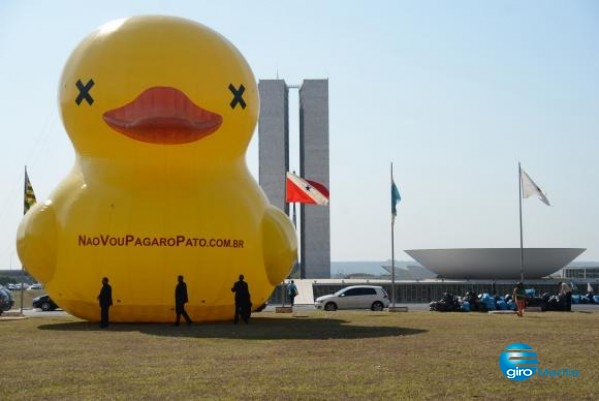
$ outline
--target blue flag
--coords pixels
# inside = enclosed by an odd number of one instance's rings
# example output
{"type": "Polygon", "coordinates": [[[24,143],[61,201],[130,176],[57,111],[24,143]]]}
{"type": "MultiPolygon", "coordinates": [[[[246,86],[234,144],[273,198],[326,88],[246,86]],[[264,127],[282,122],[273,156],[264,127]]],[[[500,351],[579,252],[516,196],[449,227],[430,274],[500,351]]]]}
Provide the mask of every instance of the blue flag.
{"type": "Polygon", "coordinates": [[[401,200],[401,197],[397,187],[392,179],[391,194],[391,206],[392,216],[395,217],[397,213],[396,207],[397,203],[401,200]]]}

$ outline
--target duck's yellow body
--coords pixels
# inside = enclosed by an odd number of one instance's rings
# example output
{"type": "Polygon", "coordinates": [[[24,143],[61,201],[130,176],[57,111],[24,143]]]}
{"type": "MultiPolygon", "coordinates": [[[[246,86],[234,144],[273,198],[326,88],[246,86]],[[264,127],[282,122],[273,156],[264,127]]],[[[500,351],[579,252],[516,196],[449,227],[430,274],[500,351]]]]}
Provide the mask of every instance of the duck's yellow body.
{"type": "Polygon", "coordinates": [[[103,276],[108,277],[112,286],[114,303],[109,320],[119,322],[169,322],[174,320],[174,291],[178,275],[184,275],[190,298],[186,308],[194,321],[212,321],[233,318],[234,299],[230,289],[240,273],[244,275],[249,285],[254,307],[261,306],[290,271],[297,255],[297,241],[293,225],[280,210],[272,207],[246,167],[245,153],[255,126],[259,109],[259,98],[254,76],[241,54],[219,34],[197,23],[175,17],[145,16],[111,22],[87,37],[73,52],[65,67],[60,84],[60,102],[64,124],[76,151],[76,165],[45,202],[37,204],[25,216],[17,233],[17,249],[22,262],[29,272],[46,286],[48,293],[65,310],[87,320],[99,320],[98,294],[103,276]]]}

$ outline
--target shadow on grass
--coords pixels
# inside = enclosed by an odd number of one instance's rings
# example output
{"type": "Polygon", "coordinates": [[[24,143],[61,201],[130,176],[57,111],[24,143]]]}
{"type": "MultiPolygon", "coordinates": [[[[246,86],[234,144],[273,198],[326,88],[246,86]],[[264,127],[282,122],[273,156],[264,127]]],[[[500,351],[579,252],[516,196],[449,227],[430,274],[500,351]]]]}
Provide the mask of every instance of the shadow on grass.
{"type": "Polygon", "coordinates": [[[187,326],[183,324],[178,328],[168,324],[132,324],[122,323],[112,324],[108,329],[100,329],[96,323],[84,322],[45,324],[39,326],[39,330],[68,331],[79,332],[83,331],[112,332],[124,333],[129,332],[138,332],[149,335],[175,337],[214,338],[260,340],[293,339],[314,339],[318,340],[335,339],[353,339],[376,338],[413,335],[426,332],[426,330],[404,327],[356,325],[347,320],[327,318],[275,319],[270,318],[252,317],[249,324],[242,323],[235,325],[230,322],[200,323],[187,326]]]}

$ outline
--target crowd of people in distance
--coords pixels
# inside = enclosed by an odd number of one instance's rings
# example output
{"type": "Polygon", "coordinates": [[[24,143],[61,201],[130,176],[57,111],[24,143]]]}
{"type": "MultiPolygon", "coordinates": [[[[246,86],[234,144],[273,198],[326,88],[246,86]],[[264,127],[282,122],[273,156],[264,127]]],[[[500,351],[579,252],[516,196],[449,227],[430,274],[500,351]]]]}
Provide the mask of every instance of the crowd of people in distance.
{"type": "Polygon", "coordinates": [[[454,311],[468,312],[473,311],[480,311],[485,312],[499,310],[510,310],[515,311],[518,316],[523,316],[523,313],[527,307],[538,307],[543,311],[571,311],[572,304],[582,303],[591,304],[599,304],[599,295],[595,295],[590,286],[586,294],[581,294],[573,295],[573,285],[565,282],[559,282],[556,293],[552,294],[548,293],[537,295],[535,289],[525,289],[523,282],[518,282],[511,293],[503,296],[493,295],[486,293],[477,294],[469,290],[464,296],[458,296],[445,292],[440,300],[430,302],[428,310],[445,312],[454,311]]]}

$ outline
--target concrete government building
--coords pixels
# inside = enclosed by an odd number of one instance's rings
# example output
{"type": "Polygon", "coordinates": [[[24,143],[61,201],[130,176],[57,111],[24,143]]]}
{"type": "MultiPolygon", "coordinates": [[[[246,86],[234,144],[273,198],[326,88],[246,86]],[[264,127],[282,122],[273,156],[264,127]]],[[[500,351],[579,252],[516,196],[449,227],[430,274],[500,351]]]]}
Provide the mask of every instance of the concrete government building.
{"type": "MultiPolygon", "coordinates": [[[[304,178],[316,181],[329,188],[329,133],[328,80],[304,80],[301,86],[288,86],[284,80],[260,80],[258,85],[260,96],[259,135],[259,183],[273,205],[283,210],[289,215],[289,205],[285,202],[286,174],[289,169],[289,88],[298,89],[299,97],[299,156],[300,168],[299,175],[304,178]]],[[[329,278],[331,269],[330,258],[330,216],[329,207],[300,204],[300,266],[301,278],[329,278]]]]}

